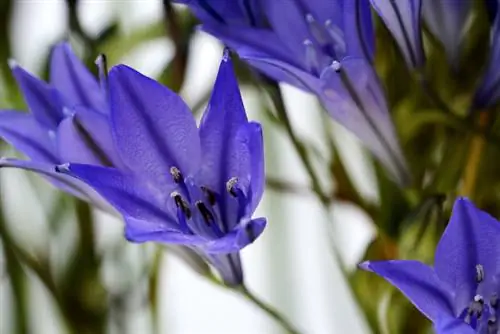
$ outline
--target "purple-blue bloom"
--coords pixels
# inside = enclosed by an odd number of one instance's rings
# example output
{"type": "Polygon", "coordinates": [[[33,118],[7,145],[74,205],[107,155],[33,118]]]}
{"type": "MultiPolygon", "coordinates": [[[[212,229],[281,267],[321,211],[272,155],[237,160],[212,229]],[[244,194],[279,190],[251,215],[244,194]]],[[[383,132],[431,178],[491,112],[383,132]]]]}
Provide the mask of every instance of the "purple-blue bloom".
{"type": "Polygon", "coordinates": [[[420,262],[409,260],[371,261],[360,264],[362,268],[380,275],[401,291],[424,315],[432,321],[438,333],[477,333],[486,334],[499,332],[500,288],[500,223],[488,214],[478,209],[467,199],[459,198],[455,203],[450,221],[436,249],[434,267],[420,262]]]}
{"type": "Polygon", "coordinates": [[[270,1],[261,0],[247,1],[209,0],[176,0],[190,6],[203,22],[202,29],[219,38],[250,64],[275,80],[287,83],[299,88],[316,94],[333,118],[350,130],[364,143],[385,166],[396,180],[404,184],[408,179],[407,167],[398,142],[379,80],[371,65],[374,49],[374,35],[369,0],[351,0],[333,1],[329,0],[297,1],[280,0],[270,1]],[[259,18],[252,20],[248,17],[259,18]]]}
{"type": "Polygon", "coordinates": [[[181,97],[155,81],[124,65],[115,66],[109,73],[110,115],[112,136],[117,152],[124,164],[122,169],[99,165],[71,163],[60,166],[56,169],[63,174],[70,175],[86,183],[107,200],[124,217],[126,238],[133,242],[155,242],[188,246],[211,262],[218,270],[226,283],[235,285],[242,283],[243,278],[239,254],[239,250],[251,243],[261,234],[266,224],[265,218],[251,219],[263,193],[265,177],[262,131],[260,124],[248,121],[228,51],[224,55],[209,103],[198,128],[191,112],[181,97]]]}
{"type": "Polygon", "coordinates": [[[432,33],[440,40],[443,45],[449,62],[456,67],[458,64],[458,60],[461,45],[467,20],[471,11],[473,1],[439,0],[423,0],[422,6],[424,20],[432,33]]]}
{"type": "MultiPolygon", "coordinates": [[[[0,136],[29,158],[29,161],[3,158],[0,162],[0,166],[20,168],[37,172],[43,175],[54,185],[78,197],[90,201],[103,208],[110,208],[98,195],[85,184],[65,175],[55,173],[53,166],[69,161],[106,165],[121,165],[120,161],[113,146],[109,124],[109,112],[104,71],[100,82],[91,74],[74,54],[68,43],[59,43],[53,50],[51,55],[50,82],[46,83],[30,74],[14,61],[10,60],[10,66],[31,113],[11,110],[0,110],[0,136]]],[[[100,63],[100,67],[105,65],[100,63]]]]}
{"type": "MultiPolygon", "coordinates": [[[[421,29],[421,20],[422,0],[370,0],[371,4],[395,39],[403,55],[408,66],[413,69],[421,67],[425,61],[425,57],[423,49],[421,29]]],[[[434,3],[440,0],[432,0],[434,3]]]]}
{"type": "Polygon", "coordinates": [[[500,95],[500,66],[499,68],[500,60],[500,15],[496,15],[493,24],[491,31],[491,35],[489,59],[485,69],[485,71],[475,95],[473,103],[473,107],[477,109],[481,109],[490,107],[494,105],[499,101],[500,95]]]}

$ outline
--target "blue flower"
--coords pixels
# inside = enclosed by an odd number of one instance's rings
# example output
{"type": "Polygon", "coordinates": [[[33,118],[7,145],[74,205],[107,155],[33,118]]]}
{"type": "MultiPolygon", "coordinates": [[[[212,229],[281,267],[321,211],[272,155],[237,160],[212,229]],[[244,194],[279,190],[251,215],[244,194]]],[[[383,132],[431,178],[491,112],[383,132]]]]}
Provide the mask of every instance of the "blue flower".
{"type": "Polygon", "coordinates": [[[423,0],[423,17],[431,32],[440,40],[443,45],[449,62],[455,67],[458,65],[461,44],[464,33],[464,29],[472,7],[473,1],[431,0],[423,0]]]}
{"type": "Polygon", "coordinates": [[[361,268],[374,272],[383,277],[397,288],[428,318],[434,323],[438,333],[497,333],[500,329],[499,323],[500,299],[500,223],[486,213],[479,210],[466,199],[460,198],[455,203],[450,221],[437,247],[433,267],[417,261],[405,260],[397,260],[373,262],[369,261],[361,264],[361,268]]]}
{"type": "Polygon", "coordinates": [[[333,118],[350,130],[373,152],[388,169],[397,181],[404,184],[408,179],[406,164],[401,152],[380,83],[371,65],[374,49],[374,36],[368,0],[332,1],[328,0],[300,1],[255,1],[181,0],[190,6],[203,22],[203,29],[221,40],[233,49],[250,64],[278,82],[284,82],[317,95],[333,118]],[[247,4],[252,4],[253,13],[259,13],[260,20],[248,21],[247,4]],[[235,5],[230,12],[224,10],[228,3],[235,5]],[[212,7],[210,11],[205,10],[208,4],[212,7]],[[268,24],[258,24],[263,21],[268,24]],[[236,12],[234,16],[228,14],[236,12]],[[218,10],[217,14],[211,13],[218,10]]]}
{"type": "MultiPolygon", "coordinates": [[[[371,4],[394,37],[403,55],[408,66],[413,69],[420,67],[424,64],[425,60],[423,49],[421,30],[421,18],[422,0],[370,0],[371,4]]],[[[435,0],[434,3],[440,0],[435,0]]]]}
{"type": "Polygon", "coordinates": [[[210,101],[198,128],[190,110],[180,97],[157,82],[124,65],[115,66],[110,72],[109,79],[111,129],[116,149],[124,164],[124,169],[95,165],[71,163],[60,166],[56,169],[63,174],[70,175],[86,183],[102,196],[122,214],[125,222],[125,235],[131,242],[154,242],[185,245],[207,258],[219,271],[227,284],[241,284],[243,279],[238,250],[251,243],[261,234],[266,224],[265,218],[251,218],[261,198],[264,188],[264,159],[261,125],[247,120],[231,61],[226,50],[222,61],[210,101]]]}
{"type": "Polygon", "coordinates": [[[109,109],[107,101],[107,92],[104,63],[100,62],[101,72],[101,83],[93,76],[73,53],[68,43],[60,43],[51,51],[50,84],[33,76],[11,59],[10,64],[12,72],[23,94],[30,113],[11,110],[0,110],[0,136],[29,158],[30,161],[4,158],[0,160],[0,167],[14,167],[34,171],[43,175],[54,185],[73,195],[92,202],[100,207],[109,208],[105,201],[86,185],[65,175],[55,173],[53,166],[69,161],[105,165],[121,165],[120,161],[113,146],[109,121],[109,109]]]}
{"type": "Polygon", "coordinates": [[[500,63],[500,15],[496,15],[493,24],[491,31],[491,37],[489,59],[485,69],[485,71],[473,100],[473,107],[476,109],[481,109],[490,107],[496,104],[500,98],[500,72],[498,64],[500,63]]]}

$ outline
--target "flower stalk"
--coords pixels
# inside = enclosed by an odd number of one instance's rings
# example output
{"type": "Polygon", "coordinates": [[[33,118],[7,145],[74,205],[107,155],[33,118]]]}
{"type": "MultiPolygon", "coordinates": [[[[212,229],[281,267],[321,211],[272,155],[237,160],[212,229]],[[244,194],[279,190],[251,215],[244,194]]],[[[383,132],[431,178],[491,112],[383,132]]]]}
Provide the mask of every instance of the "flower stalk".
{"type": "MultiPolygon", "coordinates": [[[[472,138],[466,163],[463,176],[463,182],[462,187],[460,192],[462,196],[472,197],[474,194],[477,180],[478,176],[478,172],[482,155],[485,145],[485,139],[483,134],[475,134],[472,138]]],[[[484,111],[479,114],[479,126],[483,131],[487,128],[489,121],[489,113],[484,111]]]]}

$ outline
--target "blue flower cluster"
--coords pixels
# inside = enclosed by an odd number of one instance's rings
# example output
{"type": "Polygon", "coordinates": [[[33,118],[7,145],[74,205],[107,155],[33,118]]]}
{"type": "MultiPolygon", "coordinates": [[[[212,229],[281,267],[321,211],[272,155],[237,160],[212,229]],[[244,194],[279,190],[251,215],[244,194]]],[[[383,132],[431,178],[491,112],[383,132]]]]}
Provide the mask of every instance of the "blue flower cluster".
{"type": "MultiPolygon", "coordinates": [[[[8,110],[0,112],[0,136],[27,156],[29,160],[2,158],[0,165],[35,171],[64,191],[123,217],[126,238],[133,242],[156,242],[186,246],[213,265],[227,284],[242,285],[243,275],[239,251],[260,236],[266,225],[265,218],[252,218],[263,194],[265,181],[263,139],[261,125],[247,119],[228,48],[224,52],[211,98],[198,126],[189,108],[179,96],[159,83],[124,65],[116,65],[108,72],[104,56],[98,57],[99,78],[95,78],[74,54],[67,43],[60,43],[52,51],[50,82],[40,81],[12,60],[10,66],[31,113],[8,110]]],[[[333,118],[355,134],[402,186],[409,181],[409,171],[392,123],[383,89],[374,67],[375,37],[371,11],[373,7],[394,38],[410,71],[419,70],[426,62],[421,26],[424,21],[433,35],[441,42],[450,64],[456,64],[461,51],[462,37],[473,1],[422,0],[177,0],[189,6],[202,22],[202,29],[220,39],[250,65],[268,77],[315,94],[333,118]]],[[[364,262],[361,267],[382,276],[402,291],[434,324],[439,333],[499,333],[500,253],[500,224],[491,217],[475,208],[466,198],[456,200],[451,220],[437,248],[434,267],[414,261],[364,262]]],[[[492,20],[490,57],[473,99],[474,108],[481,109],[495,105],[500,97],[500,18],[494,5],[490,10],[492,20]]]]}

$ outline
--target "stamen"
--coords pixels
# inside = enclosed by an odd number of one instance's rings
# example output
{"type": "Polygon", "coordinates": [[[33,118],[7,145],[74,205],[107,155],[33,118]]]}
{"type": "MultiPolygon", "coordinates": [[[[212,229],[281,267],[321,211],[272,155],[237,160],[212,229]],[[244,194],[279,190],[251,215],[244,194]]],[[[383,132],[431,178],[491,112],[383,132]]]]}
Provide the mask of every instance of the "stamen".
{"type": "Polygon", "coordinates": [[[233,197],[237,197],[237,193],[234,188],[235,186],[238,182],[238,178],[236,177],[232,177],[232,178],[228,180],[226,184],[226,188],[227,192],[229,192],[233,197]]]}
{"type": "Polygon", "coordinates": [[[103,90],[107,91],[108,73],[107,59],[105,55],[106,54],[101,54],[96,58],[95,63],[98,68],[99,79],[101,87],[103,90]]]}
{"type": "Polygon", "coordinates": [[[496,316],[495,315],[491,315],[488,319],[487,323],[488,329],[488,334],[496,334],[498,329],[498,325],[496,316]]]}
{"type": "Polygon", "coordinates": [[[306,15],[306,20],[308,24],[309,28],[309,30],[316,41],[321,45],[329,44],[327,39],[328,37],[323,30],[323,27],[314,19],[313,15],[309,13],[309,14],[306,15]]]}
{"type": "Polygon", "coordinates": [[[207,226],[209,226],[215,221],[213,216],[211,212],[210,211],[202,201],[197,201],[195,204],[197,208],[200,212],[207,226]]]}
{"type": "Polygon", "coordinates": [[[324,25],[325,25],[326,30],[331,39],[332,39],[337,56],[342,56],[346,51],[346,46],[344,34],[342,30],[337,26],[333,24],[332,20],[327,20],[324,25]]]}
{"type": "Polygon", "coordinates": [[[484,279],[484,277],[485,275],[483,266],[481,264],[477,264],[475,268],[476,270],[476,281],[478,284],[482,282],[484,279]]]}
{"type": "Polygon", "coordinates": [[[499,298],[497,294],[495,293],[491,295],[490,300],[490,306],[494,309],[498,309],[499,303],[499,298]]]}
{"type": "Polygon", "coordinates": [[[182,197],[180,193],[176,192],[173,192],[171,195],[172,198],[174,198],[174,203],[175,201],[176,206],[182,210],[187,219],[190,219],[192,215],[190,210],[189,205],[182,197]]]}
{"type": "Polygon", "coordinates": [[[182,182],[183,181],[183,177],[182,174],[178,168],[174,166],[173,165],[170,169],[170,173],[172,176],[174,180],[174,182],[178,184],[182,182]]]}
{"type": "Polygon", "coordinates": [[[339,73],[342,67],[341,63],[335,60],[334,60],[330,66],[334,71],[338,73],[338,71],[339,73]]]}
{"type": "Polygon", "coordinates": [[[205,186],[202,186],[200,187],[204,194],[207,200],[211,206],[214,206],[216,203],[216,196],[214,192],[212,190],[205,186]]]}
{"type": "Polygon", "coordinates": [[[306,39],[303,43],[306,49],[306,65],[309,69],[311,71],[315,74],[319,74],[320,65],[318,59],[318,55],[316,50],[313,44],[310,40],[306,39]]]}

